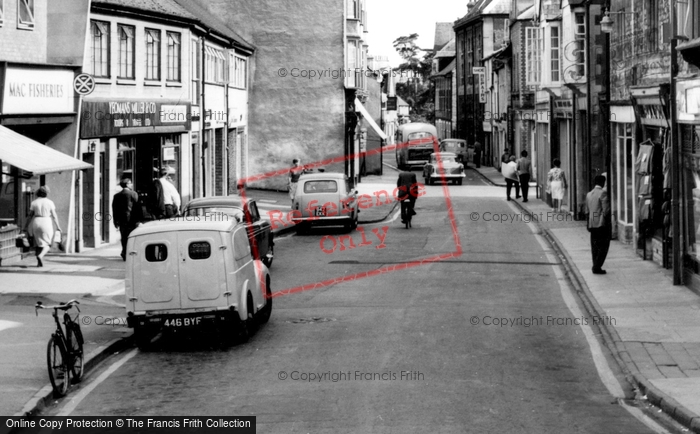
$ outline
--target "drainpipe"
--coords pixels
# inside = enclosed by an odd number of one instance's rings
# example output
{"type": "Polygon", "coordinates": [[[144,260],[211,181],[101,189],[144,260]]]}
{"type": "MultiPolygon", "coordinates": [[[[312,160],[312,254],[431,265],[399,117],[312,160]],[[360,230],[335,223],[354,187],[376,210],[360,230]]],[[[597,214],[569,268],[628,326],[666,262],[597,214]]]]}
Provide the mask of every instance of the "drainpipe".
{"type": "Polygon", "coordinates": [[[671,3],[671,21],[672,37],[670,45],[671,51],[670,74],[670,128],[671,136],[672,168],[671,172],[672,182],[672,230],[673,242],[672,246],[673,256],[673,285],[683,285],[682,245],[683,241],[680,226],[681,222],[680,213],[680,189],[681,185],[680,178],[680,155],[677,119],[676,84],[677,60],[677,20],[676,11],[672,0],[671,3]]]}

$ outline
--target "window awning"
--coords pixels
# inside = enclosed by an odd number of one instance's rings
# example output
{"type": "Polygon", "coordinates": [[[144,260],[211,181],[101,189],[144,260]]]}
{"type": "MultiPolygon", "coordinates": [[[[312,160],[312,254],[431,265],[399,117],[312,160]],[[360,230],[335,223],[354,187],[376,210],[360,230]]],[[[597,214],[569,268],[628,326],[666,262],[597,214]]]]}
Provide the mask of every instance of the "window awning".
{"type": "Polygon", "coordinates": [[[355,98],[355,104],[356,110],[360,112],[362,116],[366,119],[372,128],[382,140],[387,140],[387,136],[376,123],[372,117],[367,111],[359,100],[359,99],[355,98]]]}
{"type": "Polygon", "coordinates": [[[18,133],[4,126],[0,126],[0,160],[34,175],[39,175],[58,172],[91,168],[92,165],[77,159],[44,145],[18,133]]]}

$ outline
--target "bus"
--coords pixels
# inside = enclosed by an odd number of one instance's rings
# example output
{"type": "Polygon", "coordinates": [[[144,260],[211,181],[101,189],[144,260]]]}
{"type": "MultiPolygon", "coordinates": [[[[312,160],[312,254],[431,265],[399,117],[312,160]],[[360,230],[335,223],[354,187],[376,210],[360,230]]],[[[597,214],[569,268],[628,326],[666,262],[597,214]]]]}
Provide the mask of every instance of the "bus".
{"type": "Polygon", "coordinates": [[[416,165],[425,165],[430,159],[430,155],[437,150],[437,146],[438,140],[436,126],[425,123],[408,123],[399,126],[397,131],[396,150],[396,164],[400,170],[416,165]]]}

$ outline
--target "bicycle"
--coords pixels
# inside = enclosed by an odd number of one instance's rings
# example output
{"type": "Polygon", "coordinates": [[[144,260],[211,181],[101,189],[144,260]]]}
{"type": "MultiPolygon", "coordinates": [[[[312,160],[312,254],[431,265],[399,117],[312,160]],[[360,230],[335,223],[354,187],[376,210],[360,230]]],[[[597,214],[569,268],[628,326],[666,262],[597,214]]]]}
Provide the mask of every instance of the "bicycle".
{"type": "Polygon", "coordinates": [[[73,319],[67,311],[74,307],[80,312],[77,299],[70,301],[51,306],[44,306],[40,301],[35,304],[35,312],[38,317],[38,309],[54,309],[52,315],[56,324],[56,331],[52,334],[47,347],[47,361],[49,377],[55,396],[64,396],[67,392],[72,374],[73,382],[78,382],[83,376],[83,345],[84,341],[78,320],[79,313],[73,319]],[[63,320],[65,328],[65,334],[62,328],[58,316],[58,310],[64,310],[63,320]]]}
{"type": "Polygon", "coordinates": [[[404,198],[401,202],[401,219],[404,224],[406,229],[412,227],[411,224],[412,217],[414,213],[413,210],[413,202],[408,198],[404,198]]]}

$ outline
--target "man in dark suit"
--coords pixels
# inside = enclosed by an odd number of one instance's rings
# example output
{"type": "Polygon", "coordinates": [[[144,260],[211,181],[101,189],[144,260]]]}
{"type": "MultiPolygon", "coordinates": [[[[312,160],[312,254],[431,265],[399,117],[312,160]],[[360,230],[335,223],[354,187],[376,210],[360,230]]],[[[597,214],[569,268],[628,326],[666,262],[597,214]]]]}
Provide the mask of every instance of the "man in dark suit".
{"type": "Polygon", "coordinates": [[[595,274],[606,274],[602,267],[608,253],[611,237],[611,212],[610,205],[607,193],[604,188],[606,180],[605,176],[599,175],[595,177],[595,187],[587,195],[586,202],[588,217],[587,224],[590,235],[593,265],[592,272],[595,274]]]}
{"type": "Polygon", "coordinates": [[[121,256],[125,261],[126,253],[126,247],[128,236],[135,228],[139,222],[138,215],[138,194],[132,190],[132,183],[131,178],[123,177],[120,182],[122,189],[120,192],[114,195],[112,206],[112,210],[114,225],[120,230],[122,247],[121,256]]]}
{"type": "MultiPolygon", "coordinates": [[[[398,189],[397,196],[400,202],[407,198],[410,200],[412,215],[416,215],[414,208],[418,192],[417,178],[415,173],[411,172],[400,172],[397,182],[397,187],[398,189]]],[[[402,223],[405,223],[404,216],[402,213],[402,223]]]]}
{"type": "Polygon", "coordinates": [[[482,155],[482,146],[480,142],[476,141],[474,144],[474,160],[475,166],[476,168],[480,168],[482,155]]]}

